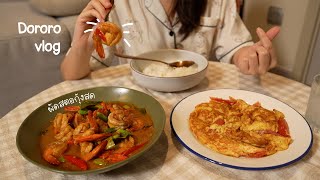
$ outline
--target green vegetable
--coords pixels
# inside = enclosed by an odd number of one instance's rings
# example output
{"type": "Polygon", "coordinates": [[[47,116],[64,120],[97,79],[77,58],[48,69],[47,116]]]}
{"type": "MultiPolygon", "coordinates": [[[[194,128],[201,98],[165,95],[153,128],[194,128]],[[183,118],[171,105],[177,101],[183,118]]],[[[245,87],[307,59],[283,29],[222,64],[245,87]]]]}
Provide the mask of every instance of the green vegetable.
{"type": "Polygon", "coordinates": [[[116,139],[120,137],[120,134],[116,134],[111,137],[114,139],[116,139]]]}
{"type": "Polygon", "coordinates": [[[128,105],[123,105],[123,108],[128,109],[131,107],[128,105]]]}
{"type": "Polygon", "coordinates": [[[98,159],[94,159],[93,162],[95,164],[101,166],[105,166],[107,163],[103,160],[105,159],[100,158],[96,158],[98,159]]]}
{"type": "Polygon", "coordinates": [[[97,117],[102,120],[106,122],[108,121],[108,117],[102,113],[101,112],[97,112],[97,117]]]}
{"type": "Polygon", "coordinates": [[[110,138],[108,138],[108,142],[106,148],[104,149],[108,150],[111,149],[115,147],[115,144],[112,137],[110,138]]]}
{"type": "Polygon", "coordinates": [[[125,138],[130,135],[132,134],[128,131],[123,129],[118,129],[117,132],[118,133],[120,134],[121,138],[125,138]]]}
{"type": "Polygon", "coordinates": [[[98,104],[94,106],[98,109],[102,109],[104,107],[100,104],[98,104]]]}
{"type": "Polygon", "coordinates": [[[116,129],[114,128],[109,128],[104,131],[107,133],[112,133],[116,131],[116,129]]]}
{"type": "Polygon", "coordinates": [[[45,135],[48,131],[49,130],[44,130],[40,132],[40,135],[45,135]]]}
{"type": "Polygon", "coordinates": [[[146,114],[146,109],[144,108],[140,108],[138,109],[142,114],[146,114]]]}
{"type": "Polygon", "coordinates": [[[65,161],[64,156],[63,158],[62,156],[58,158],[58,161],[64,163],[65,161]]]}
{"type": "Polygon", "coordinates": [[[95,106],[98,105],[103,101],[83,101],[81,104],[80,108],[82,109],[95,110],[99,108],[95,106]]]}
{"type": "Polygon", "coordinates": [[[84,109],[81,109],[77,112],[81,115],[84,115],[88,114],[88,110],[84,109]]]}

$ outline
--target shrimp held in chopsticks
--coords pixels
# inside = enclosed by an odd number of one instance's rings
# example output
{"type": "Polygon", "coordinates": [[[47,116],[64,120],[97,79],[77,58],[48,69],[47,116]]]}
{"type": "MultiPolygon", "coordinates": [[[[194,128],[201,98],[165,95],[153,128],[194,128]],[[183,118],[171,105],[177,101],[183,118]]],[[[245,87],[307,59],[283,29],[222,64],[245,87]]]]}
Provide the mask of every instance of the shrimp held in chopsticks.
{"type": "Polygon", "coordinates": [[[110,22],[101,22],[103,23],[99,23],[93,34],[94,46],[96,50],[96,51],[101,58],[105,58],[105,55],[104,50],[102,44],[106,44],[108,46],[113,46],[115,45],[121,40],[122,36],[122,29],[115,24],[110,22]]]}

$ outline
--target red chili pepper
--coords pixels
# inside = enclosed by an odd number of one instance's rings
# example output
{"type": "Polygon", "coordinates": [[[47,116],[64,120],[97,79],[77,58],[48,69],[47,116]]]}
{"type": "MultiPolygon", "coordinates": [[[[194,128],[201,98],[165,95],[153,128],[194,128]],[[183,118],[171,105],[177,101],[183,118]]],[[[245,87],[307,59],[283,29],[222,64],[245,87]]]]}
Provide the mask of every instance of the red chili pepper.
{"type": "Polygon", "coordinates": [[[110,155],[106,160],[112,163],[114,163],[122,161],[128,158],[128,156],[121,154],[117,153],[113,153],[115,154],[110,155]]]}
{"type": "Polygon", "coordinates": [[[106,114],[110,109],[110,105],[108,105],[104,102],[101,103],[101,104],[103,107],[101,110],[102,113],[106,114]]]}
{"type": "Polygon", "coordinates": [[[102,41],[106,41],[106,38],[103,32],[98,28],[96,28],[95,32],[97,36],[98,34],[98,38],[99,36],[102,41]]]}
{"type": "Polygon", "coordinates": [[[259,158],[263,157],[267,155],[267,152],[265,151],[261,151],[259,152],[248,154],[248,157],[253,158],[259,158]]]}
{"type": "Polygon", "coordinates": [[[123,152],[120,154],[127,156],[137,150],[143,147],[147,142],[143,142],[145,143],[142,143],[138,145],[134,146],[123,152]]]}
{"type": "Polygon", "coordinates": [[[82,170],[87,170],[88,168],[88,167],[87,163],[83,160],[75,156],[71,155],[64,155],[63,157],[69,162],[78,167],[82,170]]]}
{"type": "Polygon", "coordinates": [[[278,134],[280,134],[282,136],[286,137],[290,137],[288,125],[285,119],[282,118],[278,120],[278,134]]]}
{"type": "Polygon", "coordinates": [[[107,151],[106,151],[102,154],[99,156],[99,158],[106,159],[113,154],[114,154],[114,150],[109,150],[107,151]]]}
{"type": "Polygon", "coordinates": [[[230,105],[236,104],[235,103],[235,101],[228,100],[220,98],[210,98],[213,100],[218,101],[216,102],[226,103],[230,105]]]}
{"type": "Polygon", "coordinates": [[[74,144],[74,140],[72,139],[71,139],[67,141],[68,146],[69,145],[73,145],[74,144]]]}
{"type": "Polygon", "coordinates": [[[128,156],[118,153],[114,153],[114,151],[113,150],[109,150],[103,153],[103,154],[99,156],[100,158],[104,159],[109,162],[114,163],[121,161],[122,161],[128,158],[128,156]]]}
{"type": "Polygon", "coordinates": [[[65,108],[64,106],[64,111],[74,112],[78,112],[80,110],[80,106],[66,106],[65,108]]]}
{"type": "Polygon", "coordinates": [[[214,122],[214,123],[218,125],[224,125],[225,123],[226,122],[222,119],[219,119],[214,122]]]}

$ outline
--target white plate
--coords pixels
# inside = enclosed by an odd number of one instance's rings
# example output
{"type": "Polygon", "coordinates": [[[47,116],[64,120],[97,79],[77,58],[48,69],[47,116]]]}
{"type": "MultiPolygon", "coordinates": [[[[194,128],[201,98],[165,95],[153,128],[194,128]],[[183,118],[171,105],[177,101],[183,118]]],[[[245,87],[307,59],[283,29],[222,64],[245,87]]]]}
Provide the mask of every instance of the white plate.
{"type": "Polygon", "coordinates": [[[303,117],[303,116],[291,107],[281,101],[265,95],[249,91],[228,89],[220,89],[216,90],[209,90],[191,95],[181,100],[174,108],[171,113],[170,120],[170,124],[173,131],[183,145],[185,147],[190,151],[199,157],[216,164],[237,169],[252,170],[262,170],[278,168],[291,164],[299,160],[308,153],[311,148],[313,140],[312,131],[309,125],[303,117]],[[197,141],[190,130],[189,125],[189,116],[197,104],[210,101],[210,97],[216,97],[228,99],[230,95],[237,99],[244,99],[247,103],[252,104],[259,101],[264,108],[271,110],[276,109],[284,113],[293,141],[287,150],[278,152],[269,156],[261,158],[239,158],[231,157],[214,152],[197,141]]]}

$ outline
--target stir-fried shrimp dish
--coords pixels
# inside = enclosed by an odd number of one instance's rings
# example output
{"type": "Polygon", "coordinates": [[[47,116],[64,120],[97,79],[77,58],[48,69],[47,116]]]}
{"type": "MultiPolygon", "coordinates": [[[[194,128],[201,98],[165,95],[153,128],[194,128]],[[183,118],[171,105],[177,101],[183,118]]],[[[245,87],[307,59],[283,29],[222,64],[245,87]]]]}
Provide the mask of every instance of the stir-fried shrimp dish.
{"type": "Polygon", "coordinates": [[[83,102],[81,106],[66,106],[63,113],[57,113],[51,124],[42,134],[40,140],[40,145],[42,152],[42,157],[49,163],[57,166],[58,169],[75,171],[80,170],[89,170],[101,168],[126,159],[142,150],[152,137],[154,132],[153,122],[144,108],[139,108],[131,104],[120,102],[88,102],[83,102]]]}
{"type": "Polygon", "coordinates": [[[190,114],[189,121],[190,128],[197,140],[209,148],[219,153],[230,156],[237,157],[243,157],[258,158],[274,154],[279,151],[286,150],[292,142],[290,135],[289,130],[284,114],[277,110],[273,109],[272,111],[264,108],[258,103],[251,105],[240,99],[235,99],[231,97],[228,99],[223,99],[211,97],[209,102],[205,102],[197,105],[192,113],[190,114]]]}
{"type": "Polygon", "coordinates": [[[94,48],[95,46],[96,51],[101,58],[105,58],[105,55],[103,45],[104,44],[108,46],[113,46],[115,45],[121,40],[122,36],[122,30],[120,27],[113,23],[109,22],[101,22],[103,23],[99,23],[93,34],[94,48]]]}

